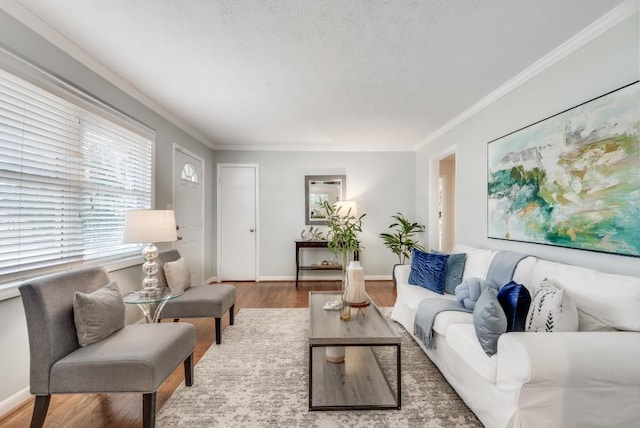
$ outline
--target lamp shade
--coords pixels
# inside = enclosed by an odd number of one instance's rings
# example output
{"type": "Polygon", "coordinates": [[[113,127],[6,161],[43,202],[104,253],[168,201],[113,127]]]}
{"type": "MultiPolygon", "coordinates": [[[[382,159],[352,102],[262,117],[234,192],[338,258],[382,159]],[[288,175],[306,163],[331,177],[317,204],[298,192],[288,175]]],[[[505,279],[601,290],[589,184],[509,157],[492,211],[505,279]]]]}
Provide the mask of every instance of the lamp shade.
{"type": "Polygon", "coordinates": [[[177,240],[175,216],[173,210],[130,210],[125,213],[125,223],[123,239],[124,243],[147,243],[170,242],[177,240]]]}
{"type": "Polygon", "coordinates": [[[343,218],[350,217],[357,217],[357,206],[355,201],[342,201],[334,203],[334,207],[337,212],[339,209],[338,215],[343,218]]]}

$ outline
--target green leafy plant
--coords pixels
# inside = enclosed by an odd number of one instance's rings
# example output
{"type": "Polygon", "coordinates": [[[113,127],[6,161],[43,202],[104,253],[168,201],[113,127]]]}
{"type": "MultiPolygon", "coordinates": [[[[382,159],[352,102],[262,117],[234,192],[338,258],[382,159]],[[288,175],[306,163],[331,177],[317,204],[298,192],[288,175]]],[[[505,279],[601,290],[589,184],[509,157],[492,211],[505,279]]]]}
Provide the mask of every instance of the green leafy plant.
{"type": "Polygon", "coordinates": [[[327,223],[328,229],[327,234],[328,248],[334,255],[342,257],[344,269],[350,253],[355,252],[359,252],[362,248],[358,237],[358,233],[362,232],[362,220],[367,214],[363,214],[358,217],[352,216],[350,212],[342,213],[340,207],[335,208],[325,201],[324,206],[327,213],[327,223]]]}
{"type": "Polygon", "coordinates": [[[358,217],[353,216],[350,209],[345,213],[341,212],[341,207],[336,208],[325,201],[324,206],[327,213],[327,222],[328,230],[327,234],[328,248],[336,257],[340,256],[342,260],[342,267],[341,320],[351,320],[350,308],[347,304],[347,294],[349,286],[349,281],[347,273],[347,264],[349,261],[349,254],[361,251],[362,247],[358,238],[358,233],[362,232],[362,220],[366,214],[363,214],[358,217]]]}
{"type": "Polygon", "coordinates": [[[421,233],[425,231],[425,226],[415,222],[411,222],[400,213],[392,216],[396,221],[388,227],[393,231],[390,233],[382,233],[379,235],[383,240],[385,246],[391,250],[394,254],[398,256],[400,264],[405,264],[406,260],[411,257],[412,249],[417,249],[421,251],[425,251],[424,247],[421,246],[415,238],[416,233],[421,233]]]}

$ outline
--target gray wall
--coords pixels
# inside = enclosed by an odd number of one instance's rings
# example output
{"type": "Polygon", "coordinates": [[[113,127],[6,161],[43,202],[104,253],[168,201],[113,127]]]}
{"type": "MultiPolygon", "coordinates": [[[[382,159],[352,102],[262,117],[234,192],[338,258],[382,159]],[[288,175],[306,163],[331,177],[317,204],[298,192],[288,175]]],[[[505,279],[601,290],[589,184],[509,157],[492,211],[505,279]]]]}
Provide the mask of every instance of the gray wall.
{"type": "Polygon", "coordinates": [[[382,243],[378,235],[385,230],[392,221],[391,216],[399,211],[411,219],[415,214],[414,201],[415,165],[413,152],[366,152],[362,153],[342,152],[267,152],[245,151],[218,151],[215,155],[217,163],[231,164],[236,163],[259,164],[259,235],[260,239],[259,248],[260,255],[259,276],[261,280],[278,279],[290,279],[295,277],[295,251],[294,240],[300,238],[301,231],[304,227],[304,175],[345,174],[347,178],[347,198],[357,201],[359,214],[366,213],[361,240],[364,247],[360,259],[368,278],[379,277],[389,278],[395,257],[382,243]]]}
{"type": "MultiPolygon", "coordinates": [[[[31,31],[4,12],[0,10],[0,40],[3,47],[73,83],[87,92],[133,117],[156,131],[156,176],[155,189],[156,207],[163,208],[172,202],[172,144],[176,142],[205,159],[207,189],[213,188],[213,151],[179,129],[103,79],[31,31]]],[[[28,386],[29,354],[25,320],[21,302],[19,297],[0,301],[0,354],[0,415],[4,408],[3,404],[10,403],[11,398],[28,386]]],[[[141,268],[137,266],[110,273],[119,282],[120,288],[124,291],[140,288],[141,268]]],[[[215,223],[207,222],[205,226],[205,260],[209,261],[205,267],[205,276],[212,276],[215,270],[212,249],[214,245],[213,236],[215,223]]],[[[208,192],[205,202],[205,214],[207,218],[213,218],[214,200],[208,192]]],[[[137,307],[127,307],[127,321],[131,322],[139,318],[137,307]]]]}
{"type": "Polygon", "coordinates": [[[458,242],[484,248],[505,249],[533,254],[548,259],[595,268],[603,271],[640,276],[640,260],[636,258],[554,247],[487,239],[487,142],[634,81],[640,77],[640,47],[639,20],[637,15],[626,20],[486,108],[425,147],[417,153],[417,210],[421,221],[427,222],[428,215],[436,209],[429,206],[428,179],[431,158],[456,146],[457,195],[456,200],[456,236],[458,242]]]}

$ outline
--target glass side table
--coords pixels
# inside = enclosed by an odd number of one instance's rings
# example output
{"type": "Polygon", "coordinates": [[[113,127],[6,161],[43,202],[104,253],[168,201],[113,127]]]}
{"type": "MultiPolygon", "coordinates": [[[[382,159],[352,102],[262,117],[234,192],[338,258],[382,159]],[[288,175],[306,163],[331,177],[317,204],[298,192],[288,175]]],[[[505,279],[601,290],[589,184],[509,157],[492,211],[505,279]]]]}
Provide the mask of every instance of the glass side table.
{"type": "Polygon", "coordinates": [[[163,289],[156,294],[151,294],[141,291],[133,291],[128,293],[123,296],[123,300],[125,304],[135,304],[139,307],[143,314],[147,323],[156,323],[161,312],[167,301],[181,296],[184,292],[183,290],[172,292],[168,287],[163,289]]]}

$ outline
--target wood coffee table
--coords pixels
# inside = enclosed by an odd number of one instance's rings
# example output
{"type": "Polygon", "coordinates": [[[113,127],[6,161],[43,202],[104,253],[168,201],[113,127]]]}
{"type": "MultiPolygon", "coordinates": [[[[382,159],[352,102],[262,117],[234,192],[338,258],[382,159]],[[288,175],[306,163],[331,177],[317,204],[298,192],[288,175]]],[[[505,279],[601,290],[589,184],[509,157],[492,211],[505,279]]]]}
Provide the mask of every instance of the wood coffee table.
{"type": "Polygon", "coordinates": [[[352,309],[352,319],[348,321],[341,321],[339,311],[323,309],[324,302],[340,299],[340,293],[332,292],[309,292],[309,410],[379,409],[401,409],[401,337],[394,332],[389,322],[373,303],[366,308],[352,309]],[[395,347],[395,386],[390,381],[394,370],[388,370],[386,375],[379,362],[374,348],[381,352],[381,347],[395,347]],[[345,361],[341,363],[333,363],[326,361],[325,348],[330,346],[344,346],[346,350],[345,361]]]}

